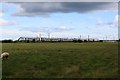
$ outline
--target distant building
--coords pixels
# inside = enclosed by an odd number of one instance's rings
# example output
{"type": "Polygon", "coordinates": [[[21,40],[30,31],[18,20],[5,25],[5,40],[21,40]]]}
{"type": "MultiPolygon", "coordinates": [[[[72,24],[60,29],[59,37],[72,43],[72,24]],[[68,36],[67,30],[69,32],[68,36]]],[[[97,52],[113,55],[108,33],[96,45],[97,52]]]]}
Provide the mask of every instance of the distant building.
{"type": "Polygon", "coordinates": [[[42,40],[38,37],[34,37],[36,38],[32,37],[34,38],[28,37],[21,37],[17,40],[20,41],[39,41],[42,40]]]}
{"type": "Polygon", "coordinates": [[[91,39],[93,38],[86,39],[72,38],[53,38],[39,37],[21,37],[17,40],[20,42],[93,42],[97,41],[96,42],[100,40],[97,39],[91,39]]]}

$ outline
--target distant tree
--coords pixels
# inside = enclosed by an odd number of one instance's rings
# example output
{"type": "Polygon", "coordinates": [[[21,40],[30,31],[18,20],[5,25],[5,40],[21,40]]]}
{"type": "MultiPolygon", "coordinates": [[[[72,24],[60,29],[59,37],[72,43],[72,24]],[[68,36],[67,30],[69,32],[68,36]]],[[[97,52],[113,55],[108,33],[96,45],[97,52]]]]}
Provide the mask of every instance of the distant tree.
{"type": "Polygon", "coordinates": [[[27,40],[27,44],[28,43],[31,41],[27,40]]]}
{"type": "Polygon", "coordinates": [[[103,42],[103,40],[98,41],[101,42],[103,42]]]}
{"type": "Polygon", "coordinates": [[[83,42],[83,41],[79,39],[78,42],[83,42]]]}
{"type": "Polygon", "coordinates": [[[12,43],[14,41],[10,39],[8,40],[2,40],[2,43],[12,43]]]}
{"type": "Polygon", "coordinates": [[[36,42],[34,38],[32,41],[32,42],[36,42]]]}
{"type": "Polygon", "coordinates": [[[86,40],[84,40],[84,42],[89,42],[86,40]]]}
{"type": "Polygon", "coordinates": [[[73,40],[73,42],[78,42],[78,40],[73,40]]]}

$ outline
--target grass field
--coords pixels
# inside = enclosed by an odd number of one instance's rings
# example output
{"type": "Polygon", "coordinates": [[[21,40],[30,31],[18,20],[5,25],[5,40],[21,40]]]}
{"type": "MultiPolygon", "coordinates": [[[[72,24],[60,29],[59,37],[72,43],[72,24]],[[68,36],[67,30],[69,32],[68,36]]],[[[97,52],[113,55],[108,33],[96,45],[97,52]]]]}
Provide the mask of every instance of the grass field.
{"type": "Polygon", "coordinates": [[[118,44],[117,42],[115,43],[3,43],[2,46],[2,50],[4,51],[8,51],[10,54],[10,56],[8,60],[4,60],[2,63],[3,69],[2,75],[3,74],[2,78],[77,78],[75,77],[84,78],[114,78],[118,76],[117,71],[118,73],[118,44]]]}

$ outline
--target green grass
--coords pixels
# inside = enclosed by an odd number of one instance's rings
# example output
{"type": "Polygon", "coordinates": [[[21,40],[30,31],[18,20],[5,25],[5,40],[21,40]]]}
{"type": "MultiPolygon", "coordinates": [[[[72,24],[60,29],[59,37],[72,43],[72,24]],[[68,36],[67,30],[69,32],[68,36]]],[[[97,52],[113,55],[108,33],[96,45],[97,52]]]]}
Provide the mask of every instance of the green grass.
{"type": "Polygon", "coordinates": [[[102,78],[100,77],[107,78],[114,78],[118,76],[117,72],[118,70],[118,47],[118,43],[3,43],[2,46],[2,50],[4,51],[8,51],[10,54],[10,56],[8,60],[4,60],[2,63],[3,69],[3,78],[73,78],[77,77],[82,78],[102,78]]]}

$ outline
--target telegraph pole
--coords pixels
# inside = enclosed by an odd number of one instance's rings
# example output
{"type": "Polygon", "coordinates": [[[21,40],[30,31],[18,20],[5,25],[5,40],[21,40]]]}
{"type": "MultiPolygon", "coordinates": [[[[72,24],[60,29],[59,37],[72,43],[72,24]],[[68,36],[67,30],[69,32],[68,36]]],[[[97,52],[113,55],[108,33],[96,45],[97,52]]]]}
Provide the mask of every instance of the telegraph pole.
{"type": "Polygon", "coordinates": [[[48,32],[48,38],[50,38],[50,32],[48,32]]]}
{"type": "Polygon", "coordinates": [[[89,42],[89,37],[90,37],[88,34],[88,40],[89,42]]]}
{"type": "Polygon", "coordinates": [[[81,39],[81,34],[80,36],[80,41],[81,39]]]}
{"type": "Polygon", "coordinates": [[[39,34],[39,38],[41,42],[41,34],[39,34]]]}

